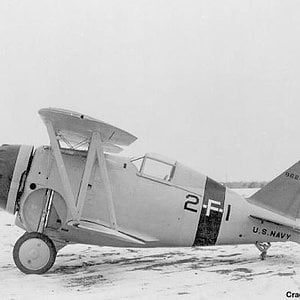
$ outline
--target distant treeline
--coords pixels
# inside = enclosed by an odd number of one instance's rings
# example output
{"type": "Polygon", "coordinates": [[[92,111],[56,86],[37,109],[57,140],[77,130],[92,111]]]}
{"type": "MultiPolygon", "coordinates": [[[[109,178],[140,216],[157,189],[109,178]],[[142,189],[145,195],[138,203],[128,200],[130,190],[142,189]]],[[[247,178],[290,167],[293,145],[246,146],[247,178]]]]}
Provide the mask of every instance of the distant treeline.
{"type": "Polygon", "coordinates": [[[230,188],[261,188],[265,186],[268,182],[266,181],[259,181],[246,182],[240,181],[238,182],[234,181],[232,182],[223,182],[223,186],[224,185],[230,188]]]}

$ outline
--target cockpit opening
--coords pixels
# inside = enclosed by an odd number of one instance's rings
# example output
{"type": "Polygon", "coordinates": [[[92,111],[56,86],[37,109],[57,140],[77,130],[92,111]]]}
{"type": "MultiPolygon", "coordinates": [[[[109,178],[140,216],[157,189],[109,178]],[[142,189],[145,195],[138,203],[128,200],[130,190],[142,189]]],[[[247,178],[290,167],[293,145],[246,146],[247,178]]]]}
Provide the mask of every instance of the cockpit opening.
{"type": "Polygon", "coordinates": [[[146,154],[145,156],[137,158],[132,159],[131,161],[137,168],[138,173],[142,176],[165,181],[171,181],[174,175],[176,163],[175,161],[165,158],[156,154],[150,153],[152,154],[146,154]]]}

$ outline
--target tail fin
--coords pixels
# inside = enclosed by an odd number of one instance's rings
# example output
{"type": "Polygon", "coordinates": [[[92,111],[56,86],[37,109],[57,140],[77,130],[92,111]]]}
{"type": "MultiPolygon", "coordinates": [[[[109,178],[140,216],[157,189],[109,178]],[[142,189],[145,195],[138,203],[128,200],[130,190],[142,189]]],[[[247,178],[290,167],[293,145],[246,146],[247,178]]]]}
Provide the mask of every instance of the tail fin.
{"type": "Polygon", "coordinates": [[[300,161],[299,161],[276,178],[249,198],[250,201],[269,209],[282,215],[289,217],[295,218],[299,218],[300,214],[300,161]]]}

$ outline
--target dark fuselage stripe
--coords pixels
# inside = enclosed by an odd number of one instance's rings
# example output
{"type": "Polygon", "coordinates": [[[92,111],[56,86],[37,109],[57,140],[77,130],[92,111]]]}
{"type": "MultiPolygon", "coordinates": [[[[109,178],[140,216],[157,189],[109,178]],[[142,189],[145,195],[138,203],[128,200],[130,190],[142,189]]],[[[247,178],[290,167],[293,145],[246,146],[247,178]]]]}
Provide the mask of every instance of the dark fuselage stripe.
{"type": "Polygon", "coordinates": [[[204,194],[202,207],[198,224],[198,226],[193,246],[215,245],[216,243],[223,215],[226,187],[211,179],[207,177],[204,194]]]}
{"type": "Polygon", "coordinates": [[[230,216],[231,206],[229,203],[227,211],[226,218],[225,220],[228,221],[230,216]]]}

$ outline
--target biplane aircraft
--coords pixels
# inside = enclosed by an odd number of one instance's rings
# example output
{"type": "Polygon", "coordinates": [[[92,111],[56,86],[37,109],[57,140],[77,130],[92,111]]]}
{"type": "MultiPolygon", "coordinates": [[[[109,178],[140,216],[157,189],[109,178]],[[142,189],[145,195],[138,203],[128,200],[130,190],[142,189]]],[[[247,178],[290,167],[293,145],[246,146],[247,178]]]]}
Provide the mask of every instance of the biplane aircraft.
{"type": "Polygon", "coordinates": [[[103,122],[75,112],[59,109],[46,108],[38,111],[46,126],[50,140],[50,146],[42,146],[36,149],[32,146],[22,145],[1,145],[0,150],[0,207],[10,213],[16,215],[15,223],[27,232],[17,240],[13,250],[13,256],[16,266],[23,272],[29,274],[41,274],[46,272],[53,266],[58,250],[71,243],[92,244],[102,246],[127,247],[175,247],[206,246],[228,244],[255,244],[261,252],[261,258],[264,259],[271,242],[284,241],[300,241],[299,209],[300,205],[300,161],[294,165],[252,196],[246,199],[208,177],[183,165],[177,161],[150,153],[138,158],[131,159],[117,154],[123,149],[119,146],[128,146],[137,139],[132,134],[103,122]]]}

